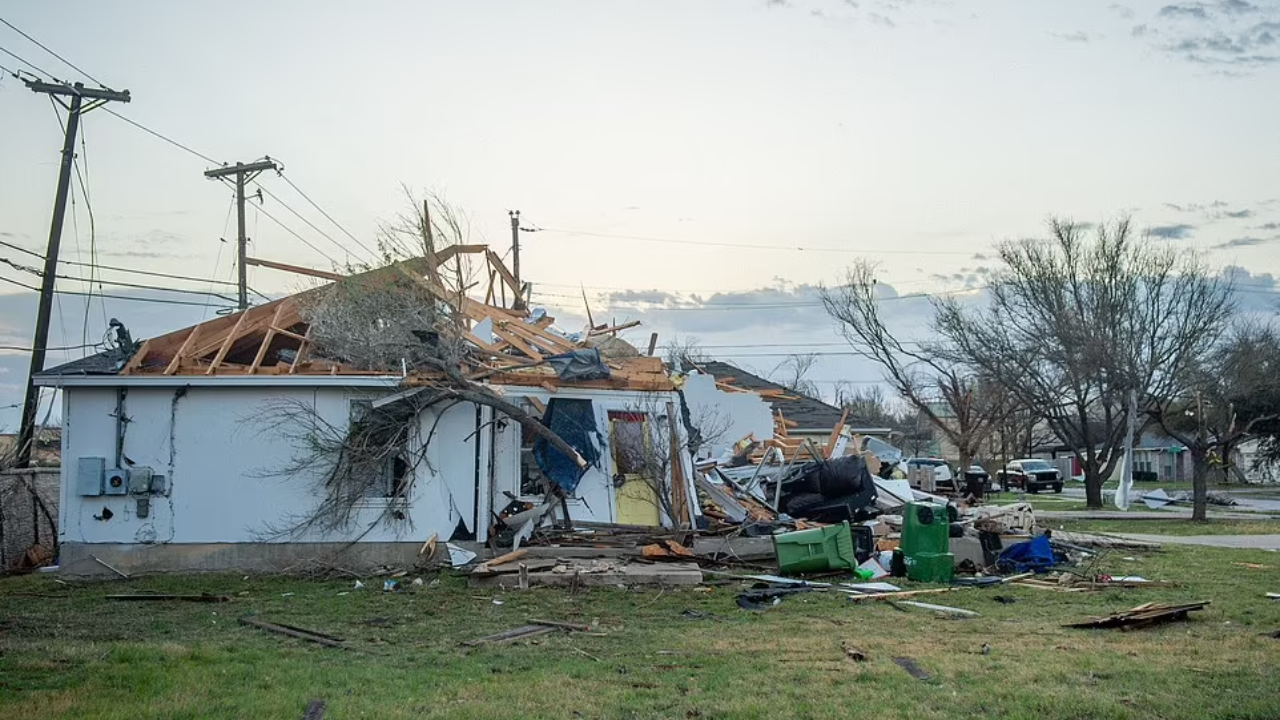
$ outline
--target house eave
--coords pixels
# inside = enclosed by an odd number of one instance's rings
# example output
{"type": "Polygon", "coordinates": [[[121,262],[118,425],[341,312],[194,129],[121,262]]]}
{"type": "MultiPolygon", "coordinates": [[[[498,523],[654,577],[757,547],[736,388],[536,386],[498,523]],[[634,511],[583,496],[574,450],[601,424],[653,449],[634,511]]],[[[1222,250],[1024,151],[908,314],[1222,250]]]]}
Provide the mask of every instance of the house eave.
{"type": "Polygon", "coordinates": [[[185,386],[254,387],[321,387],[330,386],[353,387],[396,387],[404,380],[400,375],[348,375],[229,375],[221,376],[159,375],[81,375],[37,376],[34,381],[36,386],[53,388],[70,387],[162,387],[185,386]]]}

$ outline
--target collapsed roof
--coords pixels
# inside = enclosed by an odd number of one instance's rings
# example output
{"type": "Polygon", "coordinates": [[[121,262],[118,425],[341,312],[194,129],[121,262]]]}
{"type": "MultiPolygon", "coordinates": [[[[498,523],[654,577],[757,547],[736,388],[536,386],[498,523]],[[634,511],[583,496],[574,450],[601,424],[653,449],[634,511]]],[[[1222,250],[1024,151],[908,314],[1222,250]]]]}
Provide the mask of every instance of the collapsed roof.
{"type": "Polygon", "coordinates": [[[608,378],[562,380],[546,361],[551,358],[593,348],[598,344],[615,345],[618,331],[640,324],[635,322],[613,327],[593,325],[574,335],[555,330],[552,316],[528,310],[516,280],[497,255],[485,245],[453,245],[430,257],[408,260],[352,276],[308,270],[303,272],[331,283],[143,341],[125,363],[106,352],[44,371],[43,376],[97,374],[138,376],[349,375],[406,375],[406,385],[429,382],[437,375],[429,368],[388,367],[375,371],[332,358],[320,357],[310,324],[304,316],[306,304],[339,283],[408,279],[435,301],[447,327],[465,342],[465,355],[459,360],[464,373],[500,385],[621,389],[641,391],[665,391],[674,387],[659,358],[612,352],[601,352],[608,378]],[[482,256],[488,283],[483,301],[449,287],[441,272],[445,263],[466,254],[482,256]]]}

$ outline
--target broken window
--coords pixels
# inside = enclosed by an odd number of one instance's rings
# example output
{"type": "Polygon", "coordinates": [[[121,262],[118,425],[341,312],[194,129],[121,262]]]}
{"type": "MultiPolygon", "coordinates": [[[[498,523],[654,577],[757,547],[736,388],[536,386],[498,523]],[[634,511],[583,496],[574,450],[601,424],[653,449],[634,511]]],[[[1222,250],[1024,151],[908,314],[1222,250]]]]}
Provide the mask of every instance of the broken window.
{"type": "MultiPolygon", "coordinates": [[[[391,499],[404,498],[407,492],[410,466],[404,448],[399,448],[398,451],[385,457],[373,471],[374,476],[366,486],[365,496],[370,499],[391,499]]],[[[373,412],[372,401],[368,399],[358,399],[349,401],[349,424],[353,429],[373,412]]]]}
{"type": "MultiPolygon", "coordinates": [[[[521,497],[532,497],[545,495],[547,479],[538,466],[534,453],[534,448],[537,435],[526,427],[520,426],[521,435],[520,456],[520,483],[519,492],[521,497]]],[[[521,408],[532,414],[538,414],[538,410],[527,399],[520,402],[521,408]]]]}

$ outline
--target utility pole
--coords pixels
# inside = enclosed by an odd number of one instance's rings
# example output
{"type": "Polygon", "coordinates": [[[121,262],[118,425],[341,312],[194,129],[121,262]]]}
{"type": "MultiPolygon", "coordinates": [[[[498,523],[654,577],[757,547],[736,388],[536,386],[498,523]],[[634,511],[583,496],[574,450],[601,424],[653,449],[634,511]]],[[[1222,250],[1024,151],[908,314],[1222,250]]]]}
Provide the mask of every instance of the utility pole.
{"type": "Polygon", "coordinates": [[[34,383],[34,376],[44,369],[61,236],[75,153],[75,144],[81,115],[111,101],[128,103],[131,99],[129,91],[87,88],[78,82],[72,85],[23,79],[24,84],[34,92],[47,94],[62,104],[68,111],[60,169],[41,285],[36,324],[32,346],[30,367],[17,446],[16,467],[24,468],[29,466],[35,439],[34,435],[36,418],[39,406],[39,393],[34,383]],[[63,101],[62,97],[70,97],[70,104],[63,101]]]}
{"type": "Polygon", "coordinates": [[[513,305],[513,309],[520,310],[524,308],[524,296],[520,270],[520,210],[509,211],[512,237],[512,274],[515,280],[517,297],[513,305]]]}
{"type": "Polygon", "coordinates": [[[238,256],[238,306],[240,310],[248,309],[246,260],[247,252],[247,244],[245,210],[245,185],[265,170],[281,170],[276,162],[267,157],[262,160],[246,164],[239,162],[232,165],[207,171],[203,174],[208,178],[222,179],[231,176],[235,177],[234,184],[236,196],[238,227],[237,248],[238,256]]]}

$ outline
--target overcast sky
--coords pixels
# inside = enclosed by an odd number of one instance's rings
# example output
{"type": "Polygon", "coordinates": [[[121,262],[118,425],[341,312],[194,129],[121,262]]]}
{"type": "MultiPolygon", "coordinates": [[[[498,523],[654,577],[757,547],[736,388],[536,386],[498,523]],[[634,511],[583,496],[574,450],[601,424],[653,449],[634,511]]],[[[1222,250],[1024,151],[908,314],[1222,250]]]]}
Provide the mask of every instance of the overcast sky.
{"type": "MultiPolygon", "coordinates": [[[[726,357],[767,370],[789,349],[838,350],[832,329],[813,301],[812,286],[835,280],[846,262],[864,253],[883,262],[884,280],[901,293],[946,291],[982,283],[993,241],[1039,234],[1050,213],[1096,222],[1128,213],[1162,241],[1202,250],[1212,265],[1245,267],[1247,283],[1271,292],[1280,237],[1280,2],[1128,3],[1064,1],[816,0],[693,2],[263,2],[0,3],[1,16],[134,101],[112,109],[219,162],[276,157],[287,176],[345,228],[368,244],[377,222],[401,209],[400,184],[439,191],[470,217],[473,240],[507,250],[507,209],[519,208],[528,227],[521,266],[545,305],[578,323],[584,285],[596,312],[644,320],[665,337],[694,333],[726,357]],[[759,310],[712,310],[707,304],[763,304],[759,310]]],[[[81,162],[94,212],[94,239],[100,263],[206,278],[232,277],[228,190],[201,174],[212,165],[99,110],[85,117],[81,162]]],[[[0,239],[36,251],[45,245],[62,135],[48,100],[6,76],[0,92],[0,239]]],[[[330,261],[261,214],[270,213],[333,259],[362,259],[363,252],[280,178],[263,175],[264,186],[334,239],[327,239],[269,196],[248,218],[255,256],[327,268],[330,261]]],[[[213,310],[107,300],[106,309],[145,336],[175,329],[213,310]]],[[[0,51],[0,67],[86,79],[2,25],[0,51]]],[[[0,315],[0,344],[29,345],[33,303],[18,286],[1,284],[0,315]]],[[[86,332],[83,299],[67,296],[55,321],[54,342],[77,345],[86,332]]],[[[64,235],[63,258],[88,261],[91,224],[82,198],[64,235]]],[[[19,401],[26,356],[0,353],[0,407],[19,401]]],[[[819,380],[875,380],[875,371],[832,354],[819,368],[819,380]]],[[[294,276],[253,268],[250,285],[270,295],[298,287],[294,276]]],[[[89,317],[90,341],[102,336],[104,311],[96,301],[89,317]]],[[[35,284],[31,275],[0,265],[0,277],[35,284]]],[[[38,260],[0,246],[0,257],[29,265],[38,260]]],[[[16,425],[16,412],[0,409],[0,425],[16,425]]],[[[205,292],[209,284],[163,282],[205,292]]]]}

